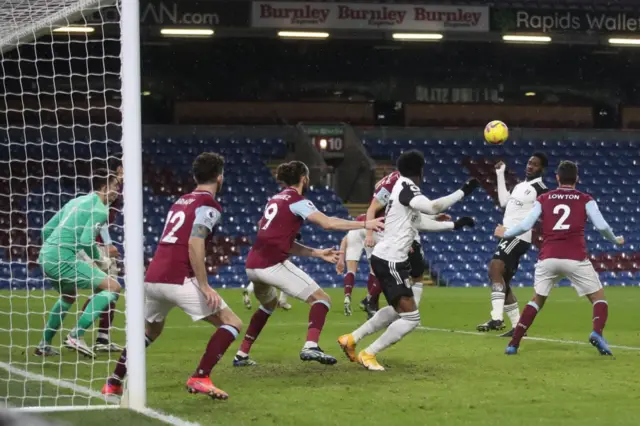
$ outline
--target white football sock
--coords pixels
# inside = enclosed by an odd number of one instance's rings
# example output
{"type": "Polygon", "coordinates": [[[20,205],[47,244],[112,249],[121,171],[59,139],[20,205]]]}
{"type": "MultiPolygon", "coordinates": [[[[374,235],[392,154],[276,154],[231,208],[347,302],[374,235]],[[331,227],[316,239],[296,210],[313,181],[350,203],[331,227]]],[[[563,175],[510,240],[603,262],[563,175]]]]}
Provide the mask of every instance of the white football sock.
{"type": "Polygon", "coordinates": [[[413,284],[412,289],[414,297],[415,302],[417,307],[419,306],[423,291],[423,284],[420,282],[418,282],[413,284]]]}
{"type": "Polygon", "coordinates": [[[378,310],[375,315],[352,333],[353,338],[356,343],[367,336],[383,329],[400,317],[392,306],[387,306],[378,310]]]}
{"type": "MultiPolygon", "coordinates": [[[[491,301],[492,307],[491,316],[492,320],[498,320],[502,321],[504,317],[503,315],[505,302],[505,295],[504,291],[492,291],[491,296],[491,301]]],[[[494,283],[492,288],[500,288],[504,289],[504,284],[500,283],[494,283]]]]}
{"type": "Polygon", "coordinates": [[[254,286],[253,282],[249,282],[249,284],[245,287],[245,291],[250,294],[254,292],[254,286]]]}
{"type": "Polygon", "coordinates": [[[420,315],[418,310],[411,312],[399,314],[400,318],[390,324],[386,331],[367,348],[364,352],[374,355],[383,350],[396,343],[416,328],[420,323],[420,315]]]}
{"type": "Polygon", "coordinates": [[[512,325],[512,328],[515,328],[519,321],[520,317],[520,313],[518,304],[517,302],[512,304],[504,306],[504,311],[507,315],[512,325]]]}
{"type": "Polygon", "coordinates": [[[287,295],[285,292],[281,291],[280,292],[278,299],[278,302],[281,304],[286,304],[287,302],[287,295]]]}

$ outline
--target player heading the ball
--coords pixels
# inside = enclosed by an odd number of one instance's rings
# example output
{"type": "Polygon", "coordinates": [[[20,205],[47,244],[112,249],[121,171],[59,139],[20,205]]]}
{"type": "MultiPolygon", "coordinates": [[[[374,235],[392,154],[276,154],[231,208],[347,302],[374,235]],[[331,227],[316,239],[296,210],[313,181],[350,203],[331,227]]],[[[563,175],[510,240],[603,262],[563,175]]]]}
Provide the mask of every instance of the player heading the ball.
{"type": "Polygon", "coordinates": [[[587,217],[606,239],[615,244],[620,245],[624,244],[624,238],[615,235],[599,211],[597,203],[590,195],[576,190],[578,179],[578,167],[574,162],[562,161],[556,171],[556,177],[559,187],[538,197],[531,211],[524,220],[511,228],[500,225],[496,228],[495,235],[500,238],[513,238],[530,230],[539,218],[541,218],[543,239],[535,269],[534,288],[535,293],[533,298],[524,309],[513,335],[505,351],[509,355],[517,354],[521,340],[545,302],[555,284],[563,278],[568,278],[580,296],[585,296],[593,303],[593,330],[589,337],[589,342],[603,355],[613,355],[602,334],[608,317],[608,306],[600,279],[588,258],[584,233],[587,217]]]}
{"type": "Polygon", "coordinates": [[[249,357],[250,349],[276,307],[277,303],[276,289],[311,305],[306,340],[299,355],[302,361],[316,361],[323,364],[335,364],[337,359],[325,353],[317,344],[330,306],[330,298],[309,275],[288,260],[290,255],[316,257],[335,264],[341,252],[332,248],[321,249],[307,247],[297,242],[296,237],[305,219],[327,230],[346,231],[362,228],[377,231],[383,229],[384,225],[381,218],[362,222],[346,220],[327,216],[318,210],[312,202],[304,197],[310,186],[309,168],[301,161],[292,161],[279,165],[276,174],[277,180],[286,186],[284,190],[270,199],[265,207],[263,217],[259,220],[256,239],[247,257],[246,265],[248,278],[254,283],[255,296],[261,304],[259,308],[252,317],[241,346],[233,362],[234,366],[256,365],[249,357]]]}

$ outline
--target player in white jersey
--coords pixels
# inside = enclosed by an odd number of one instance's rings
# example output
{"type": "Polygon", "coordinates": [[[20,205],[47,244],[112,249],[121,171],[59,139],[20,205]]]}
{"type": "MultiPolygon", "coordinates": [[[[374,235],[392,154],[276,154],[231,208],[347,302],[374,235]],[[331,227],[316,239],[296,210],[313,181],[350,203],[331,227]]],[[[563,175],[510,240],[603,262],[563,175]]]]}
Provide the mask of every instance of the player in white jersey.
{"type": "MultiPolygon", "coordinates": [[[[503,330],[505,326],[504,321],[504,312],[509,317],[512,327],[508,332],[504,333],[501,337],[511,337],[520,317],[520,313],[517,299],[509,284],[518,269],[520,258],[531,248],[532,232],[528,231],[516,237],[501,240],[488,267],[488,274],[491,285],[491,319],[477,326],[477,331],[503,330]]],[[[496,164],[497,184],[499,202],[501,207],[505,209],[503,221],[505,227],[513,227],[522,221],[530,213],[538,196],[548,191],[542,180],[544,170],[548,163],[546,155],[540,152],[535,152],[528,160],[525,172],[526,180],[517,184],[509,194],[505,181],[505,164],[501,161],[496,164]]]]}
{"type": "MultiPolygon", "coordinates": [[[[409,260],[409,252],[419,230],[429,229],[430,224],[425,227],[425,216],[439,214],[473,191],[480,183],[475,179],[469,180],[461,189],[447,196],[432,201],[423,195],[418,185],[422,179],[424,164],[424,155],[419,151],[406,151],[398,158],[397,165],[400,176],[390,194],[386,209],[385,230],[381,241],[375,245],[371,258],[371,265],[382,287],[383,292],[389,305],[381,309],[368,321],[352,333],[339,337],[338,343],[351,361],[357,361],[369,370],[380,371],[385,369],[377,362],[376,354],[397,342],[420,325],[420,316],[411,287],[411,266],[409,260]],[[384,328],[388,329],[366,349],[355,355],[355,349],[357,342],[366,336],[384,328]]],[[[460,229],[466,226],[473,226],[474,222],[471,217],[464,217],[451,224],[452,229],[460,229]]]]}

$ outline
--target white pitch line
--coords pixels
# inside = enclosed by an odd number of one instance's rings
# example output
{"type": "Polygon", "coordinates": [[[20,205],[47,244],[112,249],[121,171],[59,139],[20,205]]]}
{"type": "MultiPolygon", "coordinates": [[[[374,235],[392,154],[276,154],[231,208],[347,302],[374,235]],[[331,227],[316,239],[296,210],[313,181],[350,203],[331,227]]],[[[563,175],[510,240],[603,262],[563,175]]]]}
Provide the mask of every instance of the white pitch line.
{"type": "MultiPolygon", "coordinates": [[[[448,329],[431,327],[419,326],[418,329],[423,331],[442,332],[476,336],[493,337],[493,334],[474,331],[448,329]]],[[[550,343],[554,343],[578,345],[590,345],[590,343],[582,341],[568,340],[539,337],[524,337],[525,340],[530,340],[550,343]]],[[[282,327],[307,326],[307,323],[297,322],[286,322],[282,323],[278,323],[270,324],[270,327],[282,327]]],[[[210,325],[193,324],[186,326],[165,326],[164,329],[204,328],[211,329],[210,325]]],[[[640,351],[640,347],[617,345],[610,345],[608,347],[616,349],[636,351],[640,351]]],[[[353,322],[339,321],[331,321],[329,325],[353,325],[353,322]]]]}
{"type": "MultiPolygon", "coordinates": [[[[478,332],[440,328],[426,327],[421,326],[417,328],[425,331],[444,332],[466,335],[485,336],[494,336],[491,334],[478,332]]],[[[540,337],[524,337],[525,340],[541,341],[542,342],[566,344],[577,345],[591,345],[588,342],[580,341],[557,339],[540,337]]],[[[640,347],[613,345],[609,345],[610,348],[635,351],[640,351],[640,347]]]]}
{"type": "MultiPolygon", "coordinates": [[[[83,394],[95,398],[105,399],[102,394],[89,388],[61,379],[57,379],[39,374],[32,373],[12,366],[4,362],[0,362],[0,367],[10,373],[24,377],[28,380],[45,382],[57,387],[69,389],[79,394],[83,394]]],[[[144,410],[131,410],[174,426],[200,426],[198,423],[188,422],[177,417],[160,412],[146,407],[144,410]]],[[[95,409],[110,408],[120,408],[110,405],[100,406],[90,407],[95,409]]],[[[46,407],[39,407],[41,412],[46,411],[46,407]]],[[[78,409],[86,409],[86,406],[79,406],[78,409]]],[[[59,411],[54,406],[51,411],[59,411]]],[[[26,406],[24,410],[29,410],[26,406]]]]}

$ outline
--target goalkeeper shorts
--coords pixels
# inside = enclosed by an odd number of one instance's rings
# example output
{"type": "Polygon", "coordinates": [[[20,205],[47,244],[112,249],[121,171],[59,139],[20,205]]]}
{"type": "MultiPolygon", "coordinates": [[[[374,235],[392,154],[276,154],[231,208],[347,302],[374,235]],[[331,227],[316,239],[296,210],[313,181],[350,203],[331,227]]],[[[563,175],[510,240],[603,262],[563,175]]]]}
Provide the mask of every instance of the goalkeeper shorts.
{"type": "Polygon", "coordinates": [[[104,281],[107,276],[102,270],[79,259],[76,254],[69,250],[56,248],[43,248],[40,254],[39,261],[45,276],[51,283],[55,290],[63,294],[76,294],[78,289],[89,289],[94,290],[104,281]]]}

